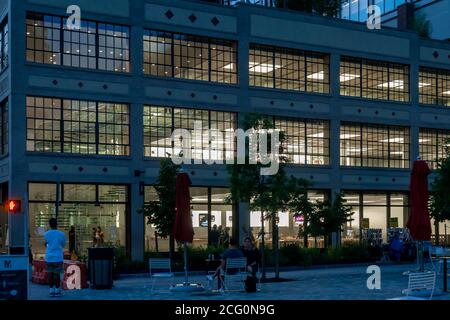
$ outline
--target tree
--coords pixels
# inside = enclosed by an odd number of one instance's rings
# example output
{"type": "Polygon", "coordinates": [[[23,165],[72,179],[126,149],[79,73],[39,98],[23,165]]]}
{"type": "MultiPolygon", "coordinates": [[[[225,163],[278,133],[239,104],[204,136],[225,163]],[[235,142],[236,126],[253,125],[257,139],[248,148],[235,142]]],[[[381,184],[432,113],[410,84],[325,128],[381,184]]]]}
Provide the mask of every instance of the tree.
{"type": "MultiPolygon", "coordinates": [[[[236,164],[228,165],[227,169],[229,173],[230,181],[231,196],[229,200],[234,203],[241,202],[246,202],[250,203],[250,210],[256,210],[261,211],[262,223],[266,220],[272,221],[272,242],[275,259],[275,277],[279,278],[278,225],[277,220],[279,211],[286,209],[290,200],[292,187],[295,186],[293,178],[287,177],[283,165],[288,160],[283,156],[279,156],[279,169],[276,174],[269,176],[265,176],[261,175],[261,170],[264,166],[259,162],[256,164],[249,164],[249,148],[247,148],[249,140],[247,137],[245,155],[246,164],[236,164]]],[[[274,130],[274,124],[268,118],[258,114],[247,114],[242,124],[243,130],[251,130],[258,132],[261,130],[274,130]]],[[[262,275],[265,279],[265,260],[264,256],[265,244],[265,232],[263,226],[261,232],[261,253],[262,275]]],[[[280,147],[279,154],[282,155],[285,138],[283,132],[279,132],[279,137],[280,147]]],[[[267,139],[271,141],[272,135],[268,134],[267,139]]],[[[273,150],[268,150],[269,154],[273,150]]]]}
{"type": "Polygon", "coordinates": [[[160,169],[158,177],[154,187],[158,196],[158,201],[155,200],[145,204],[142,209],[138,211],[147,217],[147,224],[153,224],[156,230],[157,236],[164,238],[169,237],[170,257],[172,257],[175,250],[175,244],[172,232],[176,217],[176,178],[180,168],[178,165],[173,164],[172,159],[162,159],[160,163],[160,169]]]}
{"type": "MultiPolygon", "coordinates": [[[[450,219],[450,151],[450,147],[446,147],[446,156],[442,159],[440,159],[436,173],[436,180],[432,183],[430,202],[430,215],[434,219],[436,223],[442,222],[450,219]]],[[[450,139],[446,143],[450,144],[450,139]]]]}
{"type": "Polygon", "coordinates": [[[309,200],[307,190],[308,187],[311,187],[311,183],[305,180],[300,179],[296,180],[297,186],[293,191],[292,196],[289,203],[289,211],[293,213],[294,217],[303,216],[303,224],[299,228],[299,237],[303,237],[304,248],[308,247],[308,231],[307,227],[308,223],[316,208],[314,204],[309,200]]]}
{"type": "Polygon", "coordinates": [[[340,9],[340,1],[336,0],[275,0],[275,6],[281,8],[286,8],[292,10],[313,13],[324,16],[334,17],[338,17],[340,9]]]}
{"type": "Polygon", "coordinates": [[[316,236],[323,236],[324,238],[325,247],[327,247],[330,241],[329,240],[330,235],[335,232],[339,233],[342,232],[342,228],[347,222],[352,220],[352,212],[351,208],[345,205],[346,201],[343,196],[342,192],[335,195],[333,202],[326,201],[316,203],[316,209],[312,211],[309,224],[306,228],[311,235],[316,236]]]}
{"type": "Polygon", "coordinates": [[[432,31],[432,27],[431,22],[427,19],[425,14],[420,14],[416,12],[413,19],[411,23],[411,29],[417,32],[420,37],[426,38],[430,38],[432,31]]]}

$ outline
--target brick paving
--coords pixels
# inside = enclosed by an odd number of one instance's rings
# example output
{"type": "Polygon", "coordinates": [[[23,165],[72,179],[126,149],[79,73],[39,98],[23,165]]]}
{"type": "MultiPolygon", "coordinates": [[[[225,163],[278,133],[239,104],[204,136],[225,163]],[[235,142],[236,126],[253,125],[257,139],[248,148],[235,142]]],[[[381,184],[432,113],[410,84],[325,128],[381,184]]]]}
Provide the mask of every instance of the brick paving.
{"type": "MultiPolygon", "coordinates": [[[[31,284],[30,295],[32,300],[46,300],[50,299],[69,300],[384,300],[402,296],[401,291],[407,287],[408,277],[403,275],[403,272],[415,269],[416,264],[404,264],[400,265],[381,265],[381,290],[369,290],[365,284],[369,276],[366,272],[367,266],[348,266],[336,268],[309,269],[303,270],[282,272],[281,277],[293,281],[261,284],[261,291],[254,293],[247,293],[238,291],[239,283],[236,283],[236,291],[223,295],[204,293],[200,294],[172,293],[167,290],[170,284],[168,280],[158,280],[154,295],[150,293],[151,280],[145,276],[125,277],[115,281],[113,290],[99,290],[87,289],[76,291],[64,291],[61,298],[49,298],[48,293],[48,288],[44,286],[31,284]]],[[[206,276],[195,275],[188,278],[191,282],[207,284],[206,276]]],[[[437,300],[450,300],[450,293],[444,294],[437,289],[438,293],[433,299],[437,300]]],[[[175,277],[175,283],[182,282],[184,278],[180,276],[175,277]]],[[[440,277],[437,282],[437,288],[442,288],[442,280],[440,277]]],[[[273,276],[269,272],[268,277],[273,276]]]]}

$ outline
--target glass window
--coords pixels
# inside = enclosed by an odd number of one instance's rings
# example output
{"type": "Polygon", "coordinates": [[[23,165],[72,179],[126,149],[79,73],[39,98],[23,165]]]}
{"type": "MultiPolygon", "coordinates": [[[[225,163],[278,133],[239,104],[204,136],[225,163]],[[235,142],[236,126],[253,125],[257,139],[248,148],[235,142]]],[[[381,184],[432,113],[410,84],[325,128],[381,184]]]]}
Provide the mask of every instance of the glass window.
{"type": "Polygon", "coordinates": [[[9,112],[9,103],[7,99],[4,100],[4,101],[0,103],[0,156],[2,156],[7,155],[9,151],[9,118],[8,120],[9,112]]]}
{"type": "Polygon", "coordinates": [[[82,68],[97,69],[97,27],[95,22],[90,22],[83,20],[80,23],[80,30],[74,29],[69,29],[67,26],[67,19],[63,19],[63,64],[66,66],[78,67],[82,68]]]}
{"type": "Polygon", "coordinates": [[[42,152],[59,152],[91,155],[95,154],[106,155],[130,155],[129,129],[129,105],[89,101],[34,97],[27,97],[27,151],[42,152]]]}
{"type": "Polygon", "coordinates": [[[9,57],[9,32],[8,17],[6,17],[2,23],[0,25],[0,71],[2,71],[6,69],[8,65],[9,57]]]}
{"type": "Polygon", "coordinates": [[[98,119],[99,141],[98,152],[102,155],[130,155],[129,110],[129,106],[126,104],[102,103],[98,103],[98,119]]]}
{"type": "Polygon", "coordinates": [[[105,246],[126,247],[126,227],[127,199],[121,196],[117,198],[116,193],[127,194],[128,186],[104,186],[81,184],[63,184],[63,197],[57,210],[56,205],[56,183],[29,183],[28,187],[30,192],[29,207],[29,224],[31,249],[36,260],[44,256],[45,250],[43,235],[49,229],[48,222],[51,217],[57,218],[59,230],[64,231],[68,240],[68,233],[71,227],[75,227],[76,237],[75,251],[78,256],[87,255],[87,249],[94,245],[93,240],[96,229],[100,227],[104,235],[105,246]]]}
{"type": "Polygon", "coordinates": [[[80,24],[80,30],[70,29],[67,26],[67,18],[61,18],[61,17],[28,12],[27,15],[26,31],[27,35],[27,61],[39,63],[69,66],[73,67],[104,70],[118,72],[130,72],[130,36],[129,27],[125,26],[100,23],[90,21],[82,20],[80,24]]]}
{"type": "Polygon", "coordinates": [[[342,123],[340,137],[341,166],[356,166],[369,167],[392,168],[410,168],[410,137],[409,128],[404,127],[368,124],[342,123]]]}
{"type": "Polygon", "coordinates": [[[422,159],[428,162],[429,166],[433,170],[437,169],[439,163],[446,155],[446,148],[450,148],[450,130],[438,129],[421,128],[419,134],[419,151],[422,159]]]}
{"type": "Polygon", "coordinates": [[[349,222],[347,226],[346,234],[343,239],[350,240],[358,239],[361,233],[364,241],[375,241],[380,244],[388,240],[388,236],[392,233],[390,228],[399,229],[405,228],[407,219],[409,214],[409,197],[407,193],[397,192],[364,192],[344,191],[344,197],[347,206],[351,207],[353,214],[353,221],[349,222]]]}
{"type": "Polygon", "coordinates": [[[29,186],[29,201],[56,201],[56,189],[57,185],[54,183],[30,183],[29,186]]]}
{"type": "Polygon", "coordinates": [[[63,201],[81,201],[96,202],[96,185],[71,184],[63,184],[63,201]]]}
{"type": "Polygon", "coordinates": [[[234,135],[226,134],[235,131],[237,123],[237,117],[235,113],[203,110],[152,106],[144,106],[144,151],[146,157],[169,157],[174,153],[179,154],[181,151],[180,141],[176,140],[172,143],[172,132],[176,129],[185,129],[192,133],[192,148],[191,150],[193,159],[204,160],[225,161],[234,157],[234,135]],[[205,131],[197,137],[194,131],[196,123],[205,131]],[[205,130],[211,128],[211,135],[205,130]]]}
{"type": "Polygon", "coordinates": [[[237,46],[235,41],[216,39],[199,36],[180,34],[150,30],[146,30],[144,36],[144,73],[149,75],[215,82],[237,84],[237,46]]]}
{"type": "Polygon", "coordinates": [[[340,90],[342,96],[351,96],[372,99],[390,100],[394,101],[409,102],[409,66],[387,62],[347,57],[342,57],[340,71],[340,90]]]}
{"type": "Polygon", "coordinates": [[[419,73],[419,102],[422,104],[450,106],[450,70],[441,70],[421,67],[419,73]]]}
{"type": "Polygon", "coordinates": [[[251,44],[250,48],[249,59],[250,86],[262,87],[309,92],[320,93],[329,93],[329,56],[325,54],[313,52],[307,52],[299,50],[251,44]]]}
{"type": "Polygon", "coordinates": [[[329,152],[329,121],[299,119],[279,118],[275,117],[275,128],[283,132],[284,132],[286,140],[285,147],[285,155],[291,163],[307,165],[327,165],[330,163],[329,152]]]}

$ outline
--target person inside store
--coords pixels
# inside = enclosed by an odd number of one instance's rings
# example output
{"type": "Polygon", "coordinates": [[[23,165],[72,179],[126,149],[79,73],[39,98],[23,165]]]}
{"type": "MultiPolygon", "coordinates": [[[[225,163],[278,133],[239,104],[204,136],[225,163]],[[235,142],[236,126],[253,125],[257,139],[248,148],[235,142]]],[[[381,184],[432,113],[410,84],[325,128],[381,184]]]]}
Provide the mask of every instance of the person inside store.
{"type": "Polygon", "coordinates": [[[93,227],[95,228],[92,228],[92,247],[95,247],[93,248],[97,247],[97,228],[93,227]]]}
{"type": "Polygon", "coordinates": [[[69,252],[72,256],[76,251],[76,236],[75,227],[73,226],[71,226],[68,234],[69,240],[69,252]]]}
{"type": "Polygon", "coordinates": [[[98,247],[102,247],[104,243],[104,234],[100,226],[98,226],[96,232],[95,236],[96,240],[96,246],[98,247]]]}
{"type": "Polygon", "coordinates": [[[46,265],[46,269],[48,274],[50,290],[50,297],[56,297],[61,295],[61,291],[60,287],[61,283],[61,275],[64,271],[63,267],[64,255],[64,250],[66,242],[65,234],[57,229],[57,221],[54,217],[49,220],[50,229],[44,235],[46,250],[45,259],[46,265]]]}
{"type": "Polygon", "coordinates": [[[215,224],[211,230],[210,233],[210,242],[212,246],[216,246],[216,248],[219,244],[219,240],[220,234],[217,225],[215,224]]]}
{"type": "MultiPolygon", "coordinates": [[[[226,267],[226,263],[227,259],[237,258],[244,257],[242,250],[238,248],[238,241],[233,238],[230,238],[229,244],[230,246],[222,255],[221,263],[219,267],[218,267],[213,275],[208,275],[207,278],[210,282],[214,280],[214,278],[218,277],[219,281],[218,282],[218,289],[220,290],[224,289],[222,287],[224,279],[225,275],[224,277],[226,267]]],[[[230,270],[227,271],[230,273],[230,270]]]]}

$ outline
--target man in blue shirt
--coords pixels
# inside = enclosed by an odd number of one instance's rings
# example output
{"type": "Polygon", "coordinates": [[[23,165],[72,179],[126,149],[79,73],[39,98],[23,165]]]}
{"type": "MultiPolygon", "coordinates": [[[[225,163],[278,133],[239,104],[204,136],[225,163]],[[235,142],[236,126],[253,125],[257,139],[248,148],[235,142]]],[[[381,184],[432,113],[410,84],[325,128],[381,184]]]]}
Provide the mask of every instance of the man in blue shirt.
{"type": "Polygon", "coordinates": [[[61,296],[61,290],[60,286],[61,282],[61,275],[64,271],[63,267],[64,257],[64,248],[66,244],[65,234],[57,229],[57,220],[53,218],[49,220],[49,224],[51,229],[46,232],[44,236],[45,240],[46,248],[46,253],[45,258],[47,271],[49,280],[50,292],[50,297],[61,296]]]}
{"type": "Polygon", "coordinates": [[[237,258],[244,257],[244,255],[242,251],[238,248],[238,243],[234,238],[230,238],[229,244],[230,248],[225,251],[222,255],[222,259],[221,264],[217,269],[215,273],[211,276],[212,275],[207,276],[208,280],[211,281],[216,277],[220,277],[219,280],[219,290],[222,289],[223,280],[226,266],[226,263],[227,259],[237,258]]]}

